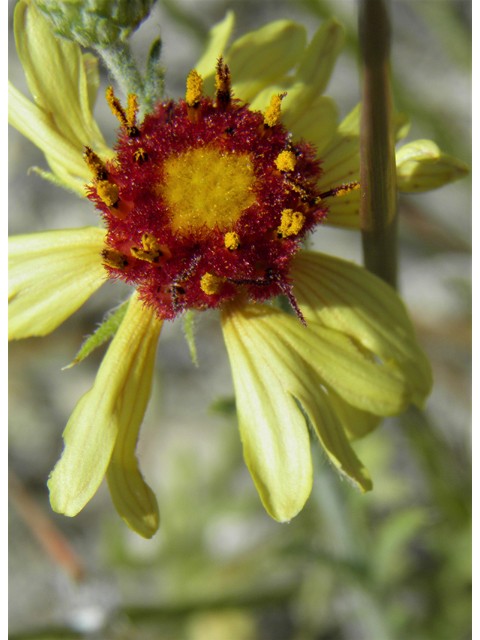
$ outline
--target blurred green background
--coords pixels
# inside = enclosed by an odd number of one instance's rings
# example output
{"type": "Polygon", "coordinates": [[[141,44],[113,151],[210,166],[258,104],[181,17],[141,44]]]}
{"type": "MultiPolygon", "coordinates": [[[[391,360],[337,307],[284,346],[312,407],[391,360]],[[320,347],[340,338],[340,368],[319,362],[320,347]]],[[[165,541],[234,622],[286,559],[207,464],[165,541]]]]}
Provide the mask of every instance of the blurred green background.
{"type": "MultiPolygon", "coordinates": [[[[74,520],[52,513],[45,482],[62,449],[61,433],[78,398],[91,387],[103,348],[73,369],[61,372],[106,311],[126,297],[122,285],[106,286],[61,327],[47,337],[10,345],[10,468],[14,479],[10,505],[10,631],[12,639],[80,638],[126,640],[466,640],[471,637],[471,184],[470,178],[434,192],[400,199],[400,283],[422,344],[434,366],[435,387],[424,414],[413,410],[383,426],[355,447],[374,479],[374,491],[363,497],[335,474],[317,442],[311,442],[315,469],[314,490],[303,511],[288,525],[277,524],[265,513],[243,461],[233,405],[233,386],[216,313],[202,315],[197,332],[200,368],[193,367],[180,322],[167,323],[161,337],[152,398],[140,436],[139,453],[143,473],[158,497],[162,520],[161,531],[149,542],[138,537],[116,516],[105,485],[74,520]],[[77,557],[73,568],[52,558],[38,542],[47,518],[46,538],[57,548],[62,534],[77,557]],[[82,568],[85,577],[79,582],[71,575],[82,568]]],[[[445,151],[471,164],[471,2],[405,0],[391,2],[393,83],[395,106],[409,113],[412,124],[408,140],[431,137],[445,151]]],[[[236,15],[235,37],[277,19],[290,18],[305,24],[311,37],[325,16],[334,15],[346,25],[348,39],[327,92],[337,100],[342,118],[359,100],[355,2],[336,0],[159,0],[150,18],[133,37],[135,54],[144,59],[150,42],[162,28],[167,95],[182,96],[186,75],[198,59],[209,28],[233,8],[236,15]]],[[[27,173],[29,166],[47,167],[41,153],[12,129],[10,141],[10,233],[97,224],[91,205],[27,173]]],[[[361,263],[361,245],[358,233],[320,228],[314,238],[315,248],[361,263]]],[[[103,100],[99,99],[96,115],[108,142],[113,143],[116,124],[103,100]]],[[[26,93],[25,79],[10,38],[10,79],[26,93]]],[[[15,2],[9,0],[10,29],[15,2]]]]}

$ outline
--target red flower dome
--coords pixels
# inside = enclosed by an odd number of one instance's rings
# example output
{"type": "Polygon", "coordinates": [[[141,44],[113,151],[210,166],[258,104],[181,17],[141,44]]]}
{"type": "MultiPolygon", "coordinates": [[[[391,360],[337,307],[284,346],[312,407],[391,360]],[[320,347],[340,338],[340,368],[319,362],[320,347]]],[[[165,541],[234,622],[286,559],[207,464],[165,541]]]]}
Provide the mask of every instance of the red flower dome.
{"type": "Polygon", "coordinates": [[[290,135],[280,121],[280,105],[283,95],[274,95],[264,115],[231,98],[229,68],[220,59],[217,68],[217,88],[215,101],[202,97],[202,78],[192,71],[187,84],[186,100],[163,102],[137,126],[136,119],[136,99],[131,95],[125,112],[111,90],[108,94],[109,103],[122,124],[114,160],[105,165],[87,148],[86,159],[95,176],[95,186],[89,190],[89,197],[102,213],[108,232],[103,259],[110,276],[137,286],[141,299],[154,308],[160,318],[172,319],[180,312],[188,308],[202,309],[219,307],[225,301],[241,295],[252,301],[262,301],[284,293],[301,318],[289,281],[290,263],[306,234],[319,223],[326,214],[315,186],[321,170],[312,145],[306,143],[292,144],[290,135]]]}

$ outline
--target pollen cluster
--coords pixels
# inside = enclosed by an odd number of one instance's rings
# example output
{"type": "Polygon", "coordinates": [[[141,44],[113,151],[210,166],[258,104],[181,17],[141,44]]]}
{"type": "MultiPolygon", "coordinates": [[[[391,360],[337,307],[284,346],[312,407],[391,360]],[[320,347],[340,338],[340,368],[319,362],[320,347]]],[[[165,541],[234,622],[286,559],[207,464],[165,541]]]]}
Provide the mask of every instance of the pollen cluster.
{"type": "Polygon", "coordinates": [[[321,221],[326,211],[315,188],[320,171],[313,148],[306,143],[294,144],[281,121],[280,103],[283,95],[273,97],[266,113],[251,110],[231,96],[229,69],[220,59],[217,67],[215,100],[202,96],[202,78],[192,71],[187,82],[186,100],[162,102],[139,125],[136,121],[137,103],[131,95],[125,112],[111,90],[107,94],[107,99],[121,126],[114,160],[105,163],[88,147],[84,157],[94,176],[89,196],[101,212],[107,227],[106,245],[102,255],[108,275],[136,286],[142,299],[156,310],[160,318],[172,319],[187,308],[215,308],[238,295],[258,302],[283,293],[300,314],[291,290],[289,274],[291,260],[305,235],[321,221]]]}

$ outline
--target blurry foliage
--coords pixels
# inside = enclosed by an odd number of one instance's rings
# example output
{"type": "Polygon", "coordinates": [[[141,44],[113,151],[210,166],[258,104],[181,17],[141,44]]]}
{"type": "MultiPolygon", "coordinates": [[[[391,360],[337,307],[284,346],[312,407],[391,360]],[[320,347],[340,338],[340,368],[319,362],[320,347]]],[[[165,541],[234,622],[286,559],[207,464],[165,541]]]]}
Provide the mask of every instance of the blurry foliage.
{"type": "MultiPolygon", "coordinates": [[[[363,497],[340,480],[324,459],[317,443],[312,443],[315,471],[314,490],[302,514],[287,525],[277,525],[263,511],[241,456],[233,397],[219,397],[209,406],[198,409],[198,425],[210,418],[216,422],[203,438],[196,433],[190,441],[166,443],[164,475],[160,477],[161,531],[150,543],[139,539],[98,501],[74,521],[50,514],[44,485],[22,469],[22,458],[13,438],[12,464],[39,502],[84,558],[88,573],[82,584],[65,588],[65,578],[40,553],[31,532],[13,514],[11,520],[12,585],[21,585],[34,570],[52,611],[49,618],[38,604],[21,605],[21,620],[17,612],[11,640],[43,640],[83,638],[111,640],[468,640],[471,636],[471,465],[468,429],[447,436],[436,412],[430,416],[411,410],[356,445],[374,480],[375,490],[363,497]],[[28,567],[20,561],[27,552],[28,567]]],[[[459,396],[468,398],[470,339],[470,292],[467,273],[464,279],[451,278],[459,299],[459,314],[452,321],[420,325],[421,336],[433,360],[437,377],[456,382],[459,396]]],[[[441,44],[448,61],[467,72],[470,67],[470,28],[468,2],[416,2],[405,2],[411,18],[422,23],[427,37],[441,44]]],[[[416,200],[406,202],[403,241],[423,255],[443,256],[442,252],[469,253],[468,238],[452,235],[449,228],[423,211],[416,200]]],[[[442,111],[431,111],[405,83],[392,63],[396,106],[421,127],[427,123],[429,135],[447,152],[469,161],[469,149],[442,111]]],[[[291,0],[301,19],[321,19],[334,13],[347,24],[347,51],[353,59],[357,52],[356,23],[345,20],[343,3],[324,0],[291,0]]],[[[191,16],[189,3],[162,0],[158,2],[174,22],[200,41],[211,24],[191,16]]],[[[235,9],[240,26],[253,18],[260,2],[206,2],[208,16],[219,19],[227,8],[235,9]]],[[[163,375],[178,375],[178,383],[188,385],[193,367],[186,353],[185,361],[163,375]]],[[[32,365],[23,354],[25,376],[35,369],[36,341],[30,341],[32,365]]],[[[56,454],[50,450],[43,465],[49,469],[56,454]]],[[[22,603],[21,588],[11,596],[22,603]]],[[[68,363],[68,348],[64,346],[61,355],[68,363]]],[[[46,346],[52,349],[56,340],[46,340],[46,346]]],[[[25,421],[35,418],[25,409],[25,421]]],[[[200,326],[198,340],[202,367],[200,326]]]]}

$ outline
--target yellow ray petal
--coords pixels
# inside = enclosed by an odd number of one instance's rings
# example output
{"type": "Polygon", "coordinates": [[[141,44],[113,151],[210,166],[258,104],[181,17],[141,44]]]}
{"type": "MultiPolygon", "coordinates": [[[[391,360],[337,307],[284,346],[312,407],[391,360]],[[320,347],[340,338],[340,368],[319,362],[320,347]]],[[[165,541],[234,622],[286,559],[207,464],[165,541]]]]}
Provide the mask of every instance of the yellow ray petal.
{"type": "Polygon", "coordinates": [[[215,69],[218,58],[224,55],[225,48],[230,37],[235,21],[235,16],[233,11],[227,11],[224,19],[212,27],[209,33],[208,38],[204,52],[195,66],[195,70],[201,75],[204,80],[204,90],[206,94],[213,95],[214,91],[215,69]]]}
{"type": "Polygon", "coordinates": [[[309,110],[296,115],[295,119],[290,120],[288,111],[282,116],[282,120],[287,128],[292,132],[294,140],[298,140],[303,139],[307,142],[314,144],[316,147],[318,157],[322,158],[322,151],[335,134],[337,126],[338,109],[334,101],[329,96],[320,96],[311,103],[309,110]]]}
{"type": "Polygon", "coordinates": [[[304,27],[291,21],[281,20],[267,25],[258,30],[248,33],[234,43],[228,52],[226,61],[230,67],[234,95],[244,101],[251,102],[254,96],[266,86],[277,81],[292,68],[302,55],[306,44],[306,31],[304,27]]]}
{"type": "MultiPolygon", "coordinates": [[[[287,92],[287,97],[294,78],[290,76],[286,76],[270,84],[265,88],[257,93],[250,103],[250,109],[265,112],[265,109],[269,106],[272,95],[279,95],[287,92]]],[[[283,99],[282,104],[281,112],[283,116],[283,99]]],[[[283,117],[282,118],[283,123],[283,117]]]]}
{"type": "Polygon", "coordinates": [[[87,84],[88,102],[90,112],[93,112],[97,97],[99,87],[100,79],[98,60],[92,53],[84,53],[82,56],[82,60],[87,84]]]}
{"type": "Polygon", "coordinates": [[[301,510],[311,491],[312,481],[312,470],[309,437],[304,418],[292,395],[291,387],[297,371],[305,373],[305,368],[301,361],[285,350],[276,357],[264,342],[259,342],[257,326],[241,308],[227,307],[222,314],[222,326],[231,364],[235,388],[240,432],[243,444],[245,460],[266,509],[271,516],[281,522],[290,520],[301,510]]]}
{"type": "Polygon", "coordinates": [[[273,94],[280,94],[287,91],[287,95],[282,102],[282,121],[288,129],[292,131],[296,139],[303,138],[307,141],[323,147],[334,134],[336,130],[336,106],[331,98],[322,98],[321,94],[325,89],[344,40],[344,28],[332,18],[322,24],[303,53],[299,66],[294,76],[287,76],[259,92],[252,101],[251,108],[255,110],[264,110],[273,94]]]}
{"type": "Polygon", "coordinates": [[[370,354],[353,342],[348,335],[320,324],[307,318],[308,328],[304,327],[296,317],[271,309],[268,314],[262,311],[261,322],[271,330],[282,335],[285,344],[310,366],[314,371],[346,401],[361,409],[381,416],[396,415],[406,409],[410,401],[410,389],[403,373],[392,363],[374,362],[370,354]]]}
{"type": "Polygon", "coordinates": [[[422,406],[431,389],[432,375],[429,362],[415,338],[414,330],[403,303],[397,293],[384,282],[361,267],[340,259],[312,252],[301,252],[294,260],[292,274],[295,280],[294,292],[307,321],[313,320],[347,335],[387,363],[396,364],[410,392],[411,401],[422,406]]]}
{"type": "MultiPolygon", "coordinates": [[[[107,471],[107,481],[115,508],[131,529],[146,538],[151,538],[159,528],[159,512],[156,497],[141,475],[135,453],[139,430],[151,394],[157,341],[162,325],[160,321],[152,321],[147,338],[150,346],[146,344],[144,349],[145,355],[137,370],[130,374],[135,378],[128,381],[123,393],[118,397],[116,410],[123,417],[119,421],[119,429],[115,444],[107,471]]],[[[142,309],[141,314],[151,314],[146,310],[142,309]]]]}
{"type": "Polygon", "coordinates": [[[335,414],[350,441],[363,437],[377,428],[382,421],[382,417],[359,409],[351,405],[344,400],[327,385],[323,384],[328,395],[328,400],[335,414]]]}
{"type": "Polygon", "coordinates": [[[35,234],[15,236],[9,239],[9,339],[17,339],[48,334],[79,308],[103,282],[106,274],[101,262],[100,254],[104,245],[105,231],[94,227],[80,229],[53,231],[35,234]]]}
{"type": "MultiPolygon", "coordinates": [[[[319,98],[326,88],[336,61],[344,42],[344,28],[333,18],[324,22],[315,34],[305,51],[302,57],[287,96],[282,105],[283,119],[288,129],[293,129],[297,121],[308,114],[314,101],[319,98]]],[[[306,136],[306,141],[312,141],[310,137],[306,136]]],[[[330,137],[336,132],[332,129],[330,137]]]]}
{"type": "Polygon", "coordinates": [[[33,3],[28,3],[23,0],[17,4],[14,18],[15,38],[19,57],[25,72],[28,85],[38,107],[50,116],[57,131],[82,153],[84,146],[105,147],[104,139],[92,117],[89,101],[87,81],[80,46],[73,42],[54,36],[50,24],[33,3]]]}
{"type": "MultiPolygon", "coordinates": [[[[369,473],[358,458],[349,442],[343,421],[344,416],[338,412],[338,403],[334,402],[318,378],[311,376],[308,385],[304,385],[303,397],[299,399],[305,411],[309,417],[313,427],[329,459],[340,474],[349,480],[364,493],[371,490],[373,486],[369,473]]],[[[382,419],[375,416],[377,424],[382,419]]],[[[349,406],[346,402],[342,402],[345,406],[349,406]]]]}
{"type": "Polygon", "coordinates": [[[306,49],[299,63],[298,69],[295,74],[295,84],[300,84],[311,89],[312,95],[316,97],[324,92],[330,79],[335,64],[339,54],[343,46],[345,38],[345,28],[332,17],[324,22],[317,31],[306,49]]]}
{"type": "MultiPolygon", "coordinates": [[[[339,185],[359,180],[360,157],[359,152],[359,135],[361,108],[359,103],[346,117],[339,126],[336,134],[319,151],[322,161],[322,174],[318,182],[318,186],[321,191],[326,191],[339,185]]],[[[329,208],[328,224],[355,229],[359,229],[359,190],[338,198],[330,198],[326,203],[329,208]]],[[[408,131],[409,125],[407,116],[402,113],[394,113],[394,125],[395,139],[398,140],[405,136],[408,131]]]]}
{"type": "Polygon", "coordinates": [[[82,179],[85,183],[91,181],[91,174],[82,157],[83,150],[73,144],[56,129],[50,116],[34,105],[9,83],[8,105],[9,109],[9,123],[13,126],[43,151],[45,155],[51,158],[67,172],[82,179]]]}
{"type": "Polygon", "coordinates": [[[326,191],[334,186],[359,180],[359,135],[354,133],[343,131],[340,124],[339,131],[330,141],[324,149],[322,153],[322,174],[319,179],[318,186],[322,191],[326,191]]]}
{"type": "MultiPolygon", "coordinates": [[[[135,293],[130,302],[126,315],[115,336],[102,362],[92,389],[83,396],[77,404],[63,434],[65,446],[62,456],[52,472],[48,482],[52,509],[68,516],[75,516],[94,495],[100,484],[109,464],[118,434],[122,434],[122,441],[125,442],[125,433],[131,429],[136,437],[151,390],[151,373],[156,346],[162,323],[156,317],[154,311],[145,309],[135,293]]],[[[149,531],[151,536],[155,527],[154,508],[151,500],[146,504],[141,495],[135,518],[129,518],[122,506],[121,513],[131,527],[143,519],[143,526],[138,527],[142,536],[149,531]]],[[[123,497],[127,503],[140,497],[134,493],[123,497]]],[[[136,477],[133,485],[128,483],[128,489],[137,489],[140,484],[136,477]]]]}
{"type": "MultiPolygon", "coordinates": [[[[327,390],[324,380],[311,368],[311,363],[298,357],[294,350],[285,348],[285,337],[281,323],[277,323],[275,318],[282,318],[283,314],[267,308],[261,309],[251,306],[244,309],[250,324],[254,326],[258,334],[257,347],[265,350],[265,356],[270,364],[282,378],[284,384],[300,404],[321,442],[330,460],[339,472],[359,487],[364,492],[372,489],[372,485],[369,474],[357,457],[348,441],[342,422],[343,415],[336,413],[336,409],[342,401],[338,401],[339,397],[327,390]],[[269,315],[272,321],[267,323],[262,320],[269,315]],[[285,362],[289,362],[289,367],[285,369],[285,362]]],[[[311,333],[308,337],[313,343],[317,338],[311,333]]],[[[308,333],[309,329],[301,328],[308,333]]]]}
{"type": "MultiPolygon", "coordinates": [[[[72,175],[70,166],[67,170],[63,164],[59,164],[56,159],[51,157],[47,152],[45,154],[46,159],[52,171],[52,172],[45,171],[37,167],[31,167],[30,170],[35,172],[43,178],[49,180],[62,187],[73,192],[79,196],[85,197],[87,185],[84,179],[72,175]]],[[[92,175],[90,172],[89,183],[91,180],[92,175]]]]}
{"type": "Polygon", "coordinates": [[[340,197],[329,198],[325,201],[325,205],[328,206],[328,216],[325,222],[329,225],[355,230],[359,230],[359,204],[360,190],[352,190],[340,197]]]}

